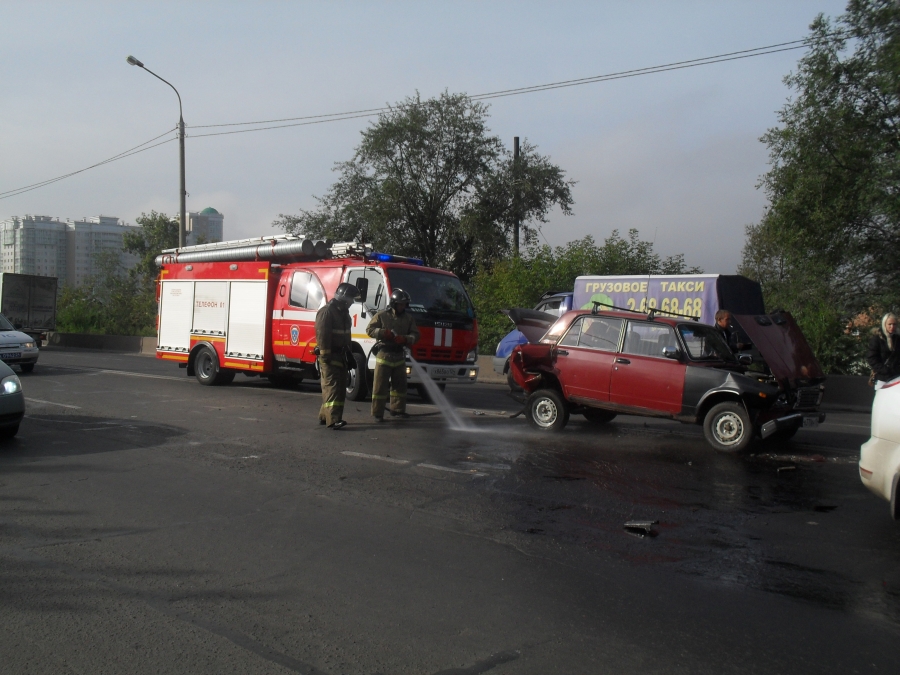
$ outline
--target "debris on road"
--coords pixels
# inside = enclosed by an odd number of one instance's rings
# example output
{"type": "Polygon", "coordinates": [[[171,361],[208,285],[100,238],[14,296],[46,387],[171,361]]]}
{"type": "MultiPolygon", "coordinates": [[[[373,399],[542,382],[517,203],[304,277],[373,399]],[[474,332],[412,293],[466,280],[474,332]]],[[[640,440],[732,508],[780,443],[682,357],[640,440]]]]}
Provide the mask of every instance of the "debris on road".
{"type": "Polygon", "coordinates": [[[796,470],[797,467],[795,465],[792,465],[788,466],[784,466],[778,467],[776,471],[780,473],[784,471],[791,471],[796,470]]]}
{"type": "Polygon", "coordinates": [[[657,520],[648,521],[628,521],[624,524],[624,528],[627,530],[644,534],[651,534],[653,526],[660,522],[657,520]]]}

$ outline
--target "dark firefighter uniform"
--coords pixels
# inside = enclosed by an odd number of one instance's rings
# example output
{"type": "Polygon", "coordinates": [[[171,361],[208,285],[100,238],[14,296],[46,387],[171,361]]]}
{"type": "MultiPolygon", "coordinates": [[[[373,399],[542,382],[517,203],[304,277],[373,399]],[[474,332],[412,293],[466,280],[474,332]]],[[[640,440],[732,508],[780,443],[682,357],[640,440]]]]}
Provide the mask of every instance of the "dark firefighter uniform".
{"type": "Polygon", "coordinates": [[[318,362],[321,378],[321,388],[323,401],[319,414],[320,423],[325,424],[333,428],[340,428],[346,424],[342,419],[347,385],[347,366],[345,354],[351,343],[351,319],[348,309],[350,303],[338,298],[337,292],[334,298],[317,311],[315,325],[318,353],[318,362]]]}
{"type": "Polygon", "coordinates": [[[369,336],[378,340],[372,398],[372,416],[379,420],[383,419],[389,391],[391,402],[391,415],[406,416],[407,378],[403,346],[412,346],[421,337],[411,314],[401,305],[400,310],[392,301],[392,306],[376,314],[366,329],[369,336]]]}

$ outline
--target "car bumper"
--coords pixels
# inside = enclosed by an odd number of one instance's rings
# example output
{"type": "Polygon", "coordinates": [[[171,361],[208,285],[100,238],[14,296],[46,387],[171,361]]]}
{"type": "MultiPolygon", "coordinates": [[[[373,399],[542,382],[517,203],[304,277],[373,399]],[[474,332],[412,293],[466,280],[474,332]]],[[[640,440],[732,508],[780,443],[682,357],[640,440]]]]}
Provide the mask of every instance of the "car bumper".
{"type": "Polygon", "coordinates": [[[18,348],[12,349],[6,349],[0,345],[0,359],[8,365],[17,364],[33,364],[37,362],[39,357],[39,349],[37,348],[27,350],[18,348]]]}
{"type": "MultiPolygon", "coordinates": [[[[477,379],[479,370],[479,366],[475,364],[450,364],[446,365],[421,363],[419,364],[428,376],[434,381],[440,383],[474,383],[477,379]]],[[[408,382],[411,384],[421,383],[421,379],[413,368],[409,365],[407,366],[408,382]]]]}
{"type": "Polygon", "coordinates": [[[25,408],[24,394],[20,391],[15,393],[0,395],[0,428],[4,428],[18,425],[24,416],[25,408]]]}
{"type": "Polygon", "coordinates": [[[873,437],[861,446],[859,466],[860,481],[875,494],[886,500],[891,500],[895,477],[900,471],[900,444],[881,438],[873,437]]]}
{"type": "Polygon", "coordinates": [[[491,358],[494,372],[500,375],[506,375],[507,369],[507,365],[509,360],[509,356],[501,357],[495,356],[491,358]]]}
{"type": "Polygon", "coordinates": [[[796,412],[767,421],[760,426],[760,436],[765,439],[779,431],[800,426],[807,427],[814,427],[824,422],[827,415],[823,412],[796,412]]]}

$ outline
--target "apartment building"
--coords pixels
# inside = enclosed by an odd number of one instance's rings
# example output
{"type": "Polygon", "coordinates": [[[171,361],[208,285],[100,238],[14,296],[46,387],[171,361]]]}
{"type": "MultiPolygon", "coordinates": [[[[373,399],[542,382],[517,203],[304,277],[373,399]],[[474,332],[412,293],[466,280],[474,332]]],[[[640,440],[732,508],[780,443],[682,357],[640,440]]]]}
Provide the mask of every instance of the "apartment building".
{"type": "Polygon", "coordinates": [[[137,257],[123,251],[123,234],[134,227],[119,223],[119,218],[104,216],[63,221],[49,216],[35,215],[27,215],[0,221],[0,267],[1,271],[57,277],[62,282],[77,286],[86,278],[97,273],[97,254],[106,250],[118,257],[120,263],[127,269],[136,263],[137,257]]]}
{"type": "MultiPolygon", "coordinates": [[[[214,208],[208,207],[199,212],[190,212],[186,214],[187,223],[185,241],[185,245],[192,245],[217,242],[223,241],[223,226],[224,216],[214,208]]],[[[178,215],[175,220],[181,220],[178,215]]]]}

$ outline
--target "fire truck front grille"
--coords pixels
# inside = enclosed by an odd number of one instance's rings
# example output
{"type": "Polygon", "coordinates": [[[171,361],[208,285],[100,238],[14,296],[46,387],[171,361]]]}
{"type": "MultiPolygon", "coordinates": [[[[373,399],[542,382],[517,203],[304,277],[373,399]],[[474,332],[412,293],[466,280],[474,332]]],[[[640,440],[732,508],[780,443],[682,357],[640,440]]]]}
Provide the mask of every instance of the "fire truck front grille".
{"type": "Polygon", "coordinates": [[[814,387],[812,388],[804,388],[798,389],[795,407],[798,408],[808,408],[818,406],[821,398],[821,392],[819,388],[814,387]]]}
{"type": "Polygon", "coordinates": [[[414,351],[414,356],[418,361],[451,362],[462,362],[465,356],[464,351],[460,349],[433,347],[417,347],[414,351]]]}

